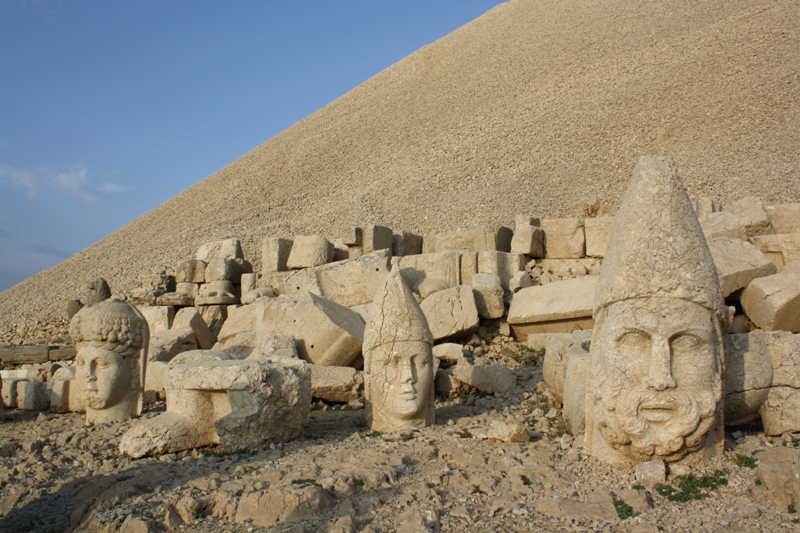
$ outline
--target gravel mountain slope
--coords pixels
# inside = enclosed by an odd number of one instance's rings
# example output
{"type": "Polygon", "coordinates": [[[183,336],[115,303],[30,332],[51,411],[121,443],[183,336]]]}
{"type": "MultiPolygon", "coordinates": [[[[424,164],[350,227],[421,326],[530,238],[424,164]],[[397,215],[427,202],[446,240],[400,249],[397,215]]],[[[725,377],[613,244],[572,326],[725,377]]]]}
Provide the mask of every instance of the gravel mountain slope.
{"type": "Polygon", "coordinates": [[[772,203],[800,201],[800,3],[796,0],[733,1],[725,2],[611,0],[600,3],[571,0],[512,0],[390,67],[317,112],[172,199],[62,263],[0,293],[0,334],[26,318],[50,321],[64,316],[67,300],[84,295],[86,281],[103,275],[115,291],[133,288],[154,268],[188,259],[202,242],[234,236],[242,239],[246,257],[257,264],[260,238],[321,232],[330,237],[341,236],[348,226],[372,222],[423,233],[467,228],[482,223],[511,223],[518,212],[549,217],[575,214],[582,203],[596,199],[615,209],[639,155],[674,155],[690,193],[730,200],[752,194],[772,203]]]}

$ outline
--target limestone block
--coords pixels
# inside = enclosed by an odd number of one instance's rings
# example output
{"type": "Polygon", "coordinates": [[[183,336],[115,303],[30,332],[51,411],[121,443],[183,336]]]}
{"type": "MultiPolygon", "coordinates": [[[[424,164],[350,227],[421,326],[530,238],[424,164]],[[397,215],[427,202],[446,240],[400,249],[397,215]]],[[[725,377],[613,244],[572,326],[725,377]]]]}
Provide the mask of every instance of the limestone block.
{"type": "Polygon", "coordinates": [[[286,280],[285,294],[296,299],[306,292],[310,292],[347,307],[366,304],[372,301],[379,286],[389,269],[391,252],[387,248],[354,259],[327,264],[322,266],[303,270],[295,273],[286,280]]]}
{"type": "Polygon", "coordinates": [[[800,203],[793,203],[791,204],[783,204],[765,207],[776,234],[800,233],[800,203]]]}
{"type": "Polygon", "coordinates": [[[506,366],[493,364],[473,365],[463,358],[455,368],[452,375],[458,380],[464,383],[487,393],[504,393],[509,392],[516,387],[516,376],[512,370],[506,366]]]}
{"type": "Polygon", "coordinates": [[[468,385],[456,379],[454,376],[455,367],[451,367],[449,368],[439,368],[437,371],[434,382],[435,392],[440,395],[451,398],[459,395],[460,394],[466,394],[474,390],[468,385]]]}
{"type": "Polygon", "coordinates": [[[510,285],[510,281],[518,271],[525,271],[526,257],[521,254],[500,252],[496,251],[478,253],[478,273],[496,274],[500,279],[501,286],[507,291],[510,285]]]}
{"type": "Polygon", "coordinates": [[[794,433],[800,431],[800,336],[781,331],[761,334],[769,353],[773,369],[771,386],[766,399],[762,405],[760,411],[765,435],[775,436],[790,432],[794,433]]]}
{"type": "Polygon", "coordinates": [[[241,349],[235,352],[241,355],[249,354],[257,345],[256,322],[256,317],[257,313],[254,306],[229,306],[227,312],[228,316],[217,337],[217,342],[221,345],[221,349],[228,351],[235,347],[242,347],[248,349],[241,349]]]}
{"type": "Polygon", "coordinates": [[[533,226],[540,227],[540,218],[528,215],[515,215],[515,232],[525,226],[533,226]]]}
{"type": "Polygon", "coordinates": [[[356,400],[363,396],[363,388],[364,382],[362,372],[349,367],[325,366],[310,364],[312,397],[318,399],[331,402],[348,402],[356,400]]]}
{"type": "Polygon", "coordinates": [[[426,235],[423,240],[423,253],[428,254],[451,250],[472,250],[474,243],[474,234],[470,231],[457,231],[453,232],[443,233],[438,234],[426,235]]]}
{"type": "MultiPolygon", "coordinates": [[[[194,305],[194,297],[188,294],[179,292],[172,292],[161,295],[156,298],[156,305],[160,307],[186,307],[194,305]]],[[[188,284],[191,285],[195,284],[188,284]]]]}
{"type": "Polygon", "coordinates": [[[229,305],[237,303],[238,300],[235,294],[235,289],[231,280],[220,280],[205,283],[200,286],[198,295],[195,299],[195,305],[199,306],[220,305],[229,305]]]}
{"type": "Polygon", "coordinates": [[[800,265],[790,269],[786,269],[779,273],[753,280],[742,293],[741,302],[747,316],[760,328],[768,331],[781,330],[800,332],[800,265]]]}
{"type": "Polygon", "coordinates": [[[526,345],[531,349],[535,351],[544,351],[549,341],[553,338],[560,338],[569,341],[571,338],[571,333],[560,332],[558,333],[533,333],[528,335],[526,339],[526,345]]]}
{"type": "Polygon", "coordinates": [[[197,309],[213,334],[214,334],[215,339],[227,318],[227,305],[208,305],[202,306],[198,305],[197,309]]]}
{"type": "Polygon", "coordinates": [[[176,292],[188,295],[193,299],[196,297],[199,292],[199,283],[181,282],[176,284],[176,292]]]}
{"type": "Polygon", "coordinates": [[[471,251],[462,251],[460,254],[460,279],[458,284],[466,284],[472,280],[472,276],[478,273],[478,253],[471,251]]]}
{"type": "MultiPolygon", "coordinates": [[[[550,324],[568,320],[582,319],[587,320],[591,319],[598,276],[586,276],[581,278],[565,280],[527,288],[515,293],[510,306],[507,321],[511,326],[516,339],[527,338],[528,333],[537,333],[530,325],[545,323],[550,324]]],[[[590,329],[590,327],[577,327],[573,329],[590,329]]],[[[551,331],[558,331],[557,327],[551,331]]]]}
{"type": "Polygon", "coordinates": [[[314,267],[323,265],[332,261],[333,257],[334,249],[333,245],[325,237],[318,235],[295,237],[287,263],[287,267],[292,270],[314,267]]]}
{"type": "Polygon", "coordinates": [[[270,298],[275,298],[277,295],[275,291],[272,287],[267,286],[255,289],[243,294],[240,300],[241,300],[242,305],[250,305],[254,303],[259,298],[265,297],[270,298]]]}
{"type": "Polygon", "coordinates": [[[392,256],[404,256],[421,254],[422,250],[423,236],[406,231],[401,231],[393,235],[392,252],[392,256]]]}
{"type": "Polygon", "coordinates": [[[260,298],[255,301],[255,319],[254,317],[257,346],[265,336],[274,333],[284,333],[285,326],[284,322],[289,319],[292,312],[297,303],[295,300],[285,295],[281,295],[275,298],[260,298]]]}
{"type": "Polygon", "coordinates": [[[362,239],[362,245],[363,253],[367,254],[379,250],[387,249],[391,251],[393,243],[394,235],[392,229],[384,226],[368,224],[363,228],[362,239]]]}
{"type": "Polygon", "coordinates": [[[487,433],[487,438],[491,440],[495,440],[503,442],[510,442],[525,443],[530,441],[530,433],[526,425],[521,422],[506,422],[498,420],[493,420],[487,433]]]}
{"type": "Polygon", "coordinates": [[[145,391],[153,391],[159,393],[165,391],[168,378],[169,363],[162,361],[153,361],[148,363],[147,372],[145,378],[145,391]]]}
{"type": "Polygon", "coordinates": [[[479,318],[472,287],[467,284],[433,293],[420,304],[435,341],[448,340],[463,337],[478,330],[479,324],[479,318]]]}
{"type": "Polygon", "coordinates": [[[729,427],[749,423],[759,418],[759,410],[767,398],[773,377],[772,360],[763,333],[744,333],[723,336],[724,345],[725,367],[723,376],[724,394],[725,422],[729,427]]]}
{"type": "Polygon", "coordinates": [[[590,257],[603,257],[609,241],[614,222],[614,217],[599,217],[595,218],[584,218],[585,229],[586,249],[586,255],[590,257]]]}
{"type": "Polygon", "coordinates": [[[241,290],[241,294],[243,295],[255,290],[256,290],[257,280],[257,275],[253,273],[243,273],[240,280],[241,290]]]}
{"type": "Polygon", "coordinates": [[[776,264],[779,273],[784,269],[784,267],[800,260],[800,233],[794,233],[790,234],[770,235],[759,236],[751,238],[750,241],[771,261],[776,264]]]}
{"type": "Polygon", "coordinates": [[[267,490],[256,491],[243,495],[236,509],[235,522],[241,524],[251,524],[258,527],[269,527],[281,524],[317,519],[326,513],[335,505],[336,501],[329,492],[315,485],[288,485],[272,486],[267,490]]]}
{"type": "Polygon", "coordinates": [[[214,335],[199,312],[194,307],[189,307],[178,310],[172,323],[172,329],[188,329],[194,332],[195,340],[198,348],[203,349],[210,349],[217,340],[214,335]]]}
{"type": "Polygon", "coordinates": [[[726,206],[726,210],[730,212],[744,222],[746,235],[750,237],[775,233],[772,226],[768,213],[760,199],[753,197],[744,197],[726,206]]]}
{"type": "Polygon", "coordinates": [[[568,352],[568,358],[564,383],[563,408],[564,416],[570,424],[571,434],[575,436],[583,434],[585,430],[586,395],[588,384],[588,375],[591,364],[589,352],[581,349],[580,352],[576,350],[568,352]]]}
{"type": "Polygon", "coordinates": [[[178,264],[175,276],[176,283],[203,283],[205,280],[205,271],[206,263],[203,261],[194,259],[196,260],[186,260],[178,264]]]}
{"type": "Polygon", "coordinates": [[[194,331],[190,329],[172,329],[158,331],[150,336],[148,355],[148,361],[156,361],[169,362],[176,356],[181,353],[187,351],[197,349],[194,331]]]}
{"type": "Polygon", "coordinates": [[[443,343],[433,347],[433,356],[444,362],[448,366],[457,364],[463,357],[463,348],[461,344],[451,343],[443,343]]]}
{"type": "Polygon", "coordinates": [[[571,336],[566,334],[558,334],[551,337],[546,345],[543,363],[543,379],[552,397],[558,405],[562,405],[564,400],[564,387],[569,357],[568,353],[575,343],[571,336]]]}
{"type": "Polygon", "coordinates": [[[148,324],[150,333],[153,333],[170,329],[176,312],[176,308],[169,306],[137,306],[137,308],[145,318],[148,324]]]}
{"type": "Polygon", "coordinates": [[[84,406],[77,380],[74,378],[69,379],[55,379],[47,383],[49,399],[49,408],[51,412],[61,413],[68,412],[79,412],[84,410],[84,406]]]}
{"type": "Polygon", "coordinates": [[[153,293],[157,296],[169,292],[175,292],[175,277],[167,273],[166,267],[162,267],[156,270],[151,276],[144,279],[142,284],[144,289],[153,293]]]}
{"type": "Polygon", "coordinates": [[[700,197],[693,199],[693,206],[698,218],[717,212],[722,211],[722,205],[719,200],[709,197],[700,197]]]}
{"type": "Polygon", "coordinates": [[[195,255],[195,259],[203,261],[207,263],[216,258],[229,259],[238,258],[243,259],[242,249],[238,239],[233,238],[207,243],[201,246],[195,255]]]}
{"type": "Polygon", "coordinates": [[[392,259],[392,269],[398,268],[403,280],[412,292],[419,293],[419,287],[426,279],[438,279],[443,281],[447,287],[457,287],[461,282],[461,254],[455,250],[435,253],[425,253],[418,255],[406,256],[392,259]]]}
{"type": "Polygon", "coordinates": [[[268,287],[272,288],[277,295],[285,294],[285,287],[287,279],[296,273],[296,271],[286,271],[282,272],[268,272],[260,274],[257,281],[257,288],[268,287]]]}
{"type": "Polygon", "coordinates": [[[17,409],[29,411],[38,411],[45,410],[49,407],[50,401],[49,394],[47,388],[47,383],[33,380],[21,380],[17,382],[17,409]]]}
{"type": "Polygon", "coordinates": [[[744,222],[729,211],[724,211],[702,216],[699,220],[702,230],[707,240],[711,240],[722,237],[728,237],[743,240],[747,240],[747,236],[744,222]]]}
{"type": "Polygon", "coordinates": [[[531,277],[528,273],[524,271],[520,271],[515,274],[509,281],[509,290],[511,293],[515,293],[524,288],[527,288],[533,286],[533,281],[531,277]]]}
{"type": "Polygon", "coordinates": [[[780,447],[768,448],[758,455],[758,466],[756,472],[756,485],[751,489],[753,498],[758,504],[776,509],[785,512],[798,501],[798,481],[800,474],[798,467],[800,460],[800,451],[790,448],[780,447]]]}
{"type": "Polygon", "coordinates": [[[173,364],[169,370],[166,388],[168,410],[161,415],[137,424],[124,434],[120,443],[120,452],[133,457],[176,452],[197,447],[219,444],[227,451],[245,450],[263,447],[266,442],[280,442],[298,437],[302,432],[311,402],[311,383],[308,365],[301,361],[283,361],[279,363],[260,361],[214,360],[194,363],[173,364]]]}
{"type": "Polygon", "coordinates": [[[580,258],[585,256],[585,243],[584,222],[584,218],[563,218],[561,219],[547,219],[541,220],[540,224],[545,233],[545,255],[549,258],[580,258]]]}
{"type": "Polygon", "coordinates": [[[365,325],[360,316],[348,308],[311,293],[306,293],[299,298],[286,321],[283,332],[293,335],[297,341],[298,352],[302,358],[315,364],[327,366],[348,366],[356,360],[361,353],[365,325]]]}
{"type": "Polygon", "coordinates": [[[287,263],[293,246],[293,241],[290,239],[270,237],[265,237],[262,243],[262,273],[271,272],[280,272],[289,270],[287,263]]]}
{"type": "Polygon", "coordinates": [[[723,298],[745,287],[754,279],[771,275],[777,273],[777,267],[768,259],[753,245],[748,242],[727,237],[723,237],[709,241],[708,243],[720,280],[723,298]]]}
{"type": "Polygon", "coordinates": [[[503,226],[487,225],[477,227],[472,230],[473,238],[472,251],[479,252],[494,251],[511,252],[511,243],[514,233],[510,228],[503,226]]]}
{"type": "Polygon", "coordinates": [[[17,407],[17,384],[21,379],[3,378],[1,384],[0,382],[2,402],[5,407],[13,409],[17,407]]]}
{"type": "Polygon", "coordinates": [[[531,257],[540,258],[545,256],[545,237],[544,230],[536,226],[528,225],[526,226],[517,226],[511,241],[510,252],[519,254],[523,254],[531,257]]]}
{"type": "Polygon", "coordinates": [[[499,277],[495,274],[475,274],[472,278],[472,285],[473,293],[479,317],[483,319],[491,319],[503,317],[505,310],[504,299],[504,291],[500,283],[499,277]]]}
{"type": "Polygon", "coordinates": [[[363,243],[363,232],[361,227],[355,226],[350,227],[342,240],[344,244],[350,247],[361,247],[363,243]]]}
{"type": "Polygon", "coordinates": [[[205,279],[206,283],[216,281],[229,280],[235,285],[241,284],[241,275],[248,273],[252,273],[252,265],[246,260],[239,258],[225,258],[217,257],[209,261],[205,269],[205,279]]]}
{"type": "Polygon", "coordinates": [[[537,499],[533,506],[537,512],[564,520],[577,519],[594,521],[609,520],[616,520],[618,516],[615,508],[613,499],[607,491],[600,490],[595,492],[605,493],[606,498],[589,500],[591,493],[587,495],[586,501],[580,501],[568,498],[548,497],[537,499]]]}
{"type": "Polygon", "coordinates": [[[664,483],[666,480],[666,465],[664,461],[660,460],[654,460],[638,463],[635,468],[635,477],[637,482],[646,487],[651,487],[659,483],[664,483]]]}
{"type": "Polygon", "coordinates": [[[257,347],[247,359],[264,360],[270,360],[274,361],[282,359],[299,359],[295,338],[292,335],[280,333],[266,333],[259,338],[257,347]]]}

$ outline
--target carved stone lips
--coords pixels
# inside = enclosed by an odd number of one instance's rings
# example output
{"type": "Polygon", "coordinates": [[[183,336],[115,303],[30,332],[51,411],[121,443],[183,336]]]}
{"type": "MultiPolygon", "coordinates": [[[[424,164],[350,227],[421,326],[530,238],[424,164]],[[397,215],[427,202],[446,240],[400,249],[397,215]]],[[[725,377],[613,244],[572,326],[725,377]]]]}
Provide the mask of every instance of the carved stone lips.
{"type": "Polygon", "coordinates": [[[641,403],[639,409],[639,413],[641,417],[650,422],[664,422],[672,418],[675,413],[675,405],[673,401],[665,400],[651,400],[641,403]]]}

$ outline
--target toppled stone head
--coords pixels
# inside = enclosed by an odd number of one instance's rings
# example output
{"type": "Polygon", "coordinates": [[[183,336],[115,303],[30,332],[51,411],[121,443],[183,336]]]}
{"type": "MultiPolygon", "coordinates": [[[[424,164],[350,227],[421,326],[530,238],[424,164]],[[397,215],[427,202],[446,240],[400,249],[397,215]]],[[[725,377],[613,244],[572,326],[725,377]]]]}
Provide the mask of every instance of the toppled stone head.
{"type": "Polygon", "coordinates": [[[726,312],[715,267],[704,236],[685,189],[679,179],[675,162],[671,158],[643,157],[638,163],[616,218],[597,289],[594,314],[595,326],[591,349],[591,371],[587,401],[587,451],[606,462],[624,464],[653,460],[696,462],[706,456],[722,453],[722,374],[723,368],[722,335],[726,312]]]}
{"type": "Polygon", "coordinates": [[[367,419],[372,429],[378,431],[395,431],[432,425],[435,419],[434,392],[434,363],[432,353],[433,339],[426,320],[415,298],[400,276],[398,270],[387,274],[387,279],[375,297],[372,313],[365,329],[363,348],[365,364],[365,393],[368,403],[367,419]]]}
{"type": "Polygon", "coordinates": [[[104,301],[111,297],[111,292],[108,284],[104,278],[99,277],[91,281],[87,286],[89,293],[86,305],[94,305],[104,301]]]}
{"type": "Polygon", "coordinates": [[[149,330],[146,320],[134,306],[125,301],[117,299],[109,299],[95,305],[85,307],[74,316],[70,324],[70,334],[78,349],[76,358],[78,383],[86,408],[87,422],[107,422],[127,419],[132,416],[141,414],[142,398],[149,330]]]}

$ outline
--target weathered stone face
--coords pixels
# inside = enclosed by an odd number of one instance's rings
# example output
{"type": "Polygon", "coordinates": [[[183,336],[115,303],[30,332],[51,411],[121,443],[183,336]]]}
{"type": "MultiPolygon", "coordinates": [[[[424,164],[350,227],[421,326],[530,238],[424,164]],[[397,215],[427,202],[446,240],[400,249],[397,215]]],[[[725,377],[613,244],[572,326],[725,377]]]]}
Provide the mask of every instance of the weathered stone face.
{"type": "Polygon", "coordinates": [[[132,416],[141,414],[142,398],[149,333],[147,322],[140,312],[128,302],[116,299],[109,299],[95,305],[86,307],[76,314],[70,325],[70,333],[76,344],[78,351],[76,357],[78,385],[85,402],[87,422],[108,422],[128,419],[132,416]]]}
{"type": "Polygon", "coordinates": [[[594,313],[595,326],[591,349],[591,367],[586,406],[587,451],[600,459],[613,464],[629,464],[652,460],[699,462],[706,456],[722,453],[723,438],[722,379],[724,364],[722,339],[723,323],[727,316],[714,263],[703,233],[687,194],[678,177],[675,162],[667,158],[640,158],[615,222],[597,288],[594,313]]]}
{"type": "Polygon", "coordinates": [[[430,392],[433,386],[432,358],[431,347],[427,343],[418,341],[401,341],[379,347],[371,353],[371,400],[373,407],[373,419],[387,419],[387,424],[405,425],[400,421],[412,421],[418,418],[422,425],[429,425],[430,392]]]}
{"type": "Polygon", "coordinates": [[[610,448],[623,455],[640,460],[660,459],[674,461],[703,448],[708,433],[715,423],[722,399],[720,332],[719,323],[709,310],[693,302],[669,297],[655,297],[617,302],[607,307],[592,344],[594,359],[594,425],[610,448]]]}
{"type": "Polygon", "coordinates": [[[413,295],[396,269],[388,274],[385,284],[378,291],[364,336],[365,382],[365,394],[369,404],[367,416],[372,429],[379,431],[397,431],[434,424],[434,380],[435,372],[432,351],[433,340],[425,318],[413,295]]]}

